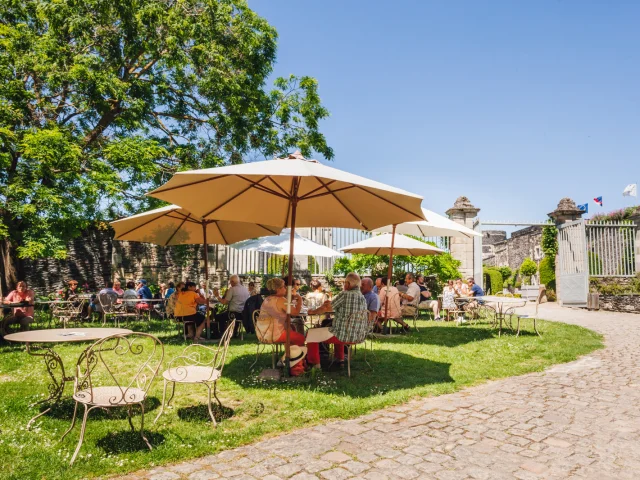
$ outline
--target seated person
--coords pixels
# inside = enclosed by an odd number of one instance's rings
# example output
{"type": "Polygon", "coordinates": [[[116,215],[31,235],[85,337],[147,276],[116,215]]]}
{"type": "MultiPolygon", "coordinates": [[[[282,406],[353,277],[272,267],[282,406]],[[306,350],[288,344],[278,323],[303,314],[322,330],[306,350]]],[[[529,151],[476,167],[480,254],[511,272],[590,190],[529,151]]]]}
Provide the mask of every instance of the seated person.
{"type": "Polygon", "coordinates": [[[367,309],[369,313],[368,317],[370,321],[373,321],[376,317],[378,313],[380,304],[379,297],[373,291],[373,282],[371,278],[366,277],[361,280],[361,285],[360,290],[364,297],[366,301],[367,305],[367,309]]]}
{"type": "MultiPolygon", "coordinates": [[[[485,295],[483,290],[480,286],[475,283],[474,279],[470,277],[467,281],[468,288],[470,296],[475,297],[480,297],[485,295]]],[[[474,310],[478,308],[479,304],[484,303],[480,300],[472,300],[465,305],[465,310],[474,310]]]]}
{"type": "Polygon", "coordinates": [[[23,306],[12,308],[7,308],[3,309],[3,318],[0,332],[3,336],[9,333],[8,330],[9,325],[19,323],[21,332],[27,330],[29,325],[34,321],[34,306],[35,294],[33,290],[28,289],[26,282],[20,280],[16,285],[16,289],[10,292],[4,299],[4,303],[22,303],[23,306]]]}
{"type": "MultiPolygon", "coordinates": [[[[221,304],[229,306],[226,310],[215,315],[215,319],[218,326],[218,332],[221,336],[225,332],[230,320],[230,314],[233,313],[238,322],[242,321],[245,304],[250,295],[248,289],[242,285],[238,275],[232,275],[229,280],[230,285],[225,294],[224,298],[220,297],[218,289],[214,289],[213,295],[221,304]]],[[[239,327],[239,323],[236,323],[234,334],[236,333],[239,327]]]]}
{"type": "Polygon", "coordinates": [[[109,281],[106,283],[106,287],[100,290],[97,295],[93,295],[90,303],[88,309],[88,314],[85,320],[89,320],[93,312],[101,314],[102,312],[102,307],[99,299],[99,295],[109,293],[115,295],[117,304],[117,298],[118,294],[113,288],[115,282],[109,281]]]}
{"type": "Polygon", "coordinates": [[[249,282],[248,286],[249,294],[250,295],[245,304],[242,316],[242,320],[246,333],[255,333],[255,329],[253,323],[253,318],[255,310],[260,310],[263,302],[263,299],[258,288],[254,282],[249,282]]]}
{"type": "MultiPolygon", "coordinates": [[[[280,278],[270,278],[267,283],[267,288],[271,293],[263,302],[260,310],[260,314],[256,323],[256,334],[260,342],[269,344],[276,343],[284,343],[286,340],[286,319],[287,311],[286,302],[287,288],[284,281],[280,278]]],[[[292,302],[290,315],[293,316],[299,315],[302,304],[302,301],[300,296],[292,292],[292,302]],[[293,303],[296,298],[299,301],[293,303]]],[[[304,346],[305,342],[304,335],[289,328],[290,343],[300,346],[304,346]]]]}
{"type": "Polygon", "coordinates": [[[397,281],[396,281],[394,285],[398,290],[401,293],[403,293],[407,291],[407,287],[404,279],[402,279],[397,281]]]}
{"type": "Polygon", "coordinates": [[[205,304],[207,300],[197,291],[197,285],[193,282],[186,282],[182,290],[176,291],[176,299],[174,307],[174,315],[177,320],[183,322],[194,322],[196,327],[195,333],[191,325],[187,325],[187,338],[193,338],[195,342],[201,340],[201,335],[205,326],[205,316],[197,311],[197,306],[205,304]]]}
{"type": "Polygon", "coordinates": [[[307,360],[313,368],[320,368],[320,360],[319,343],[327,343],[336,345],[334,349],[336,360],[340,363],[344,363],[344,345],[362,342],[365,338],[369,328],[369,318],[367,314],[367,302],[360,291],[361,279],[356,273],[352,272],[345,277],[344,290],[334,297],[332,301],[328,301],[321,307],[308,313],[313,314],[320,314],[333,309],[334,313],[333,325],[330,327],[316,328],[309,330],[307,337],[307,360]]]}
{"type": "Polygon", "coordinates": [[[78,286],[78,282],[75,280],[69,280],[68,285],[68,286],[64,291],[62,296],[63,300],[68,301],[70,301],[77,300],[78,296],[78,292],[77,290],[78,286]]]}
{"type": "Polygon", "coordinates": [[[305,297],[305,302],[309,310],[310,309],[316,309],[323,305],[327,301],[329,297],[324,291],[322,284],[319,280],[313,279],[310,283],[311,291],[305,297]]]}
{"type": "Polygon", "coordinates": [[[449,312],[453,310],[457,310],[458,308],[455,302],[455,299],[457,295],[456,291],[454,287],[454,280],[449,280],[443,290],[443,308],[447,313],[447,319],[449,319],[449,312]]]}
{"type": "Polygon", "coordinates": [[[376,327],[381,328],[383,323],[384,323],[389,319],[398,320],[402,321],[401,316],[401,303],[399,293],[396,287],[392,286],[387,288],[388,279],[385,277],[380,279],[379,296],[379,301],[380,309],[378,313],[378,319],[376,327]]]}
{"type": "Polygon", "coordinates": [[[425,310],[432,309],[434,316],[434,320],[440,320],[440,314],[439,303],[437,299],[431,299],[432,295],[425,284],[423,275],[418,275],[416,283],[420,289],[420,300],[417,308],[425,310]]]}
{"type": "Polygon", "coordinates": [[[176,288],[174,282],[170,282],[168,283],[168,287],[166,290],[163,298],[166,299],[167,299],[175,292],[176,288]]]}
{"type": "MultiPolygon", "coordinates": [[[[139,299],[149,300],[153,300],[153,295],[151,291],[147,285],[147,281],[144,279],[140,279],[137,281],[136,288],[137,294],[139,299]]],[[[146,310],[148,310],[150,307],[149,303],[143,302],[138,302],[135,308],[146,310]]]]}
{"type": "Polygon", "coordinates": [[[128,281],[126,285],[126,289],[123,294],[123,303],[127,310],[131,310],[135,309],[138,303],[136,300],[138,299],[138,294],[135,288],[135,283],[132,281],[128,281]]]}
{"type": "Polygon", "coordinates": [[[463,283],[462,279],[460,278],[455,279],[454,288],[456,291],[456,295],[464,297],[469,296],[469,290],[467,284],[463,283]]]}
{"type": "Polygon", "coordinates": [[[122,297],[124,293],[124,291],[121,287],[121,282],[118,280],[117,280],[113,282],[113,289],[117,294],[120,297],[122,297]]]}

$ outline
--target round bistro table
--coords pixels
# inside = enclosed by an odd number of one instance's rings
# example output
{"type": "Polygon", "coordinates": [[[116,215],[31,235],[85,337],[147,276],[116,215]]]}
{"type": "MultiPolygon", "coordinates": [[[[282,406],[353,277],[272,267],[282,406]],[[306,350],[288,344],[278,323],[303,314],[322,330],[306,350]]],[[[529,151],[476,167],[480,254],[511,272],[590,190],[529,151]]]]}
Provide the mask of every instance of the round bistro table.
{"type": "Polygon", "coordinates": [[[59,402],[63,394],[66,382],[73,381],[75,377],[66,375],[62,359],[54,350],[54,345],[62,343],[75,343],[99,340],[113,335],[134,333],[130,330],[118,328],[66,328],[62,329],[50,329],[25,331],[6,335],[4,339],[11,342],[25,343],[27,354],[43,358],[51,381],[47,387],[49,394],[47,398],[28,405],[32,407],[45,403],[50,403],[48,408],[32,418],[27,425],[27,429],[30,429],[34,421],[51,410],[52,406],[59,402]]]}

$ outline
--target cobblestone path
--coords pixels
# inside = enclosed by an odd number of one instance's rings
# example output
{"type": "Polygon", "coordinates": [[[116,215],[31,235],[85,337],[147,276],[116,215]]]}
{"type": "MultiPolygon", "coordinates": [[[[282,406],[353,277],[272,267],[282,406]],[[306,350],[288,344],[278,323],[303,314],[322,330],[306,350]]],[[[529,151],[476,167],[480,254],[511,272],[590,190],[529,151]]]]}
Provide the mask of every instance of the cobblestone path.
{"type": "Polygon", "coordinates": [[[554,305],[542,305],[540,317],[581,325],[606,334],[606,348],[571,363],[553,367],[543,372],[496,381],[453,394],[418,400],[347,421],[340,421],[297,431],[248,446],[184,463],[132,474],[122,478],[164,480],[179,479],[202,480],[222,478],[245,479],[344,479],[348,478],[397,479],[431,478],[440,480],[471,479],[627,479],[640,479],[640,316],[562,309],[554,305]]]}

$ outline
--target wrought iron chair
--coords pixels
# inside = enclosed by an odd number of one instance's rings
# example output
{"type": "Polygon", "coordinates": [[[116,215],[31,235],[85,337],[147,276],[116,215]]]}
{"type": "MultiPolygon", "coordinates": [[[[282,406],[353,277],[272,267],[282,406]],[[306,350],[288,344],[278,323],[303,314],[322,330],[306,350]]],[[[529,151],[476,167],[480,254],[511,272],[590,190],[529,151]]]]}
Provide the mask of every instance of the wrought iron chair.
{"type": "Polygon", "coordinates": [[[164,348],[161,342],[154,336],[142,333],[130,333],[110,336],[97,341],[82,353],[76,365],[76,376],[74,380],[74,393],[75,407],[71,425],[61,438],[61,442],[75,425],[79,403],[83,405],[84,412],[79,440],[69,465],[73,465],[83,443],[87,420],[89,412],[97,408],[127,408],[128,418],[132,431],[135,430],[132,421],[132,411],[135,404],[142,408],[140,434],[150,451],[153,448],[144,434],[144,404],[150,387],[160,368],[164,355],[164,348]]]}
{"type": "Polygon", "coordinates": [[[222,336],[217,349],[198,344],[189,345],[183,350],[182,354],[171,361],[168,369],[163,372],[164,383],[162,404],[161,409],[154,422],[155,424],[164,411],[166,394],[168,384],[172,383],[172,394],[166,403],[167,407],[175,395],[175,383],[186,384],[204,384],[208,390],[208,411],[214,426],[218,426],[211,408],[212,385],[213,387],[213,395],[222,408],[222,404],[217,395],[217,382],[221,378],[230,341],[234,331],[236,320],[233,319],[222,336]]]}
{"type": "Polygon", "coordinates": [[[114,324],[119,327],[119,318],[124,313],[121,306],[117,303],[118,297],[116,293],[110,292],[106,292],[97,294],[98,302],[101,308],[102,318],[102,324],[105,325],[110,317],[114,318],[114,324]]]}
{"type": "Polygon", "coordinates": [[[80,322],[82,321],[82,315],[86,300],[84,299],[76,299],[78,300],[58,301],[54,302],[51,307],[51,313],[53,318],[59,321],[63,328],[66,328],[67,324],[73,321],[80,322]]]}
{"type": "Polygon", "coordinates": [[[347,369],[348,377],[351,377],[351,365],[352,349],[359,344],[364,343],[365,345],[365,361],[370,368],[372,367],[366,359],[366,341],[375,324],[369,321],[369,310],[362,310],[360,311],[354,312],[345,319],[347,326],[347,330],[352,331],[356,331],[358,335],[357,339],[353,342],[344,344],[347,348],[347,369]],[[357,322],[360,325],[353,325],[357,322]]]}
{"type": "Polygon", "coordinates": [[[268,322],[263,321],[259,322],[261,310],[256,310],[253,315],[253,322],[256,333],[257,344],[256,359],[250,367],[251,369],[257,363],[261,350],[264,351],[269,346],[272,351],[272,368],[275,369],[280,346],[284,344],[275,341],[273,337],[273,325],[276,319],[270,318],[268,322]]]}
{"type": "Polygon", "coordinates": [[[538,316],[539,311],[539,307],[542,297],[545,294],[542,292],[540,292],[535,301],[535,311],[533,315],[517,314],[517,328],[516,337],[518,337],[520,333],[520,326],[521,320],[532,319],[534,332],[539,336],[542,336],[537,329],[536,323],[538,316]]]}

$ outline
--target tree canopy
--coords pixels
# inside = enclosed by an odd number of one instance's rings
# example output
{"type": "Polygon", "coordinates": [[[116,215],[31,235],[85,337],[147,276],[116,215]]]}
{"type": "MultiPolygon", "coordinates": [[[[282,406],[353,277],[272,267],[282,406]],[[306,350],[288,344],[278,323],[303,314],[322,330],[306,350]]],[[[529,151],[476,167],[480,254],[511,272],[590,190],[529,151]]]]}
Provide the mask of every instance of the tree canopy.
{"type": "Polygon", "coordinates": [[[19,258],[64,257],[66,240],[78,234],[91,223],[145,208],[154,200],[140,197],[143,192],[167,180],[175,171],[216,166],[285,154],[296,148],[309,157],[314,151],[331,160],[333,153],[319,129],[319,122],[329,114],[320,101],[315,78],[305,77],[276,78],[273,88],[266,87],[276,56],[277,33],[273,27],[247,7],[245,0],[133,0],[125,2],[106,0],[0,0],[0,248],[3,289],[17,281],[19,258]]]}

